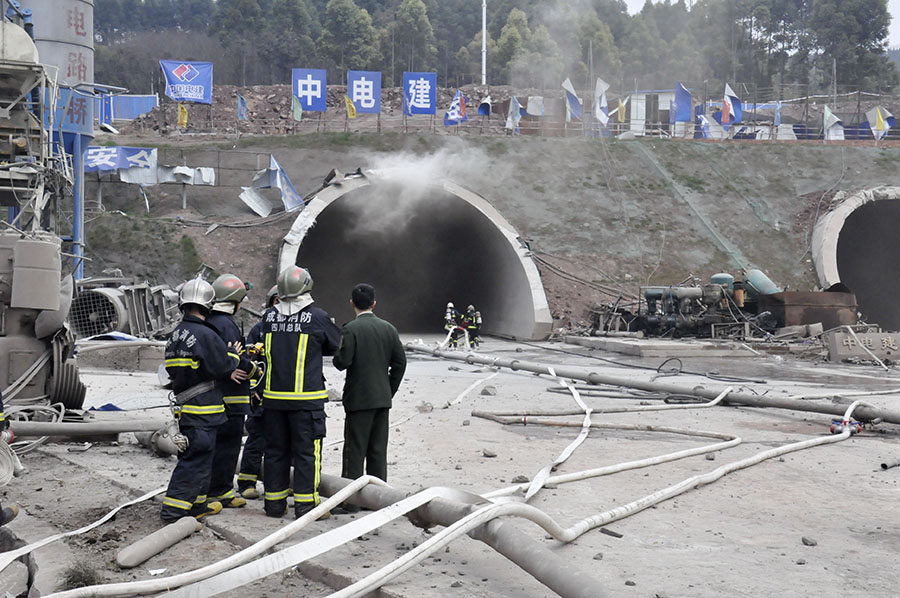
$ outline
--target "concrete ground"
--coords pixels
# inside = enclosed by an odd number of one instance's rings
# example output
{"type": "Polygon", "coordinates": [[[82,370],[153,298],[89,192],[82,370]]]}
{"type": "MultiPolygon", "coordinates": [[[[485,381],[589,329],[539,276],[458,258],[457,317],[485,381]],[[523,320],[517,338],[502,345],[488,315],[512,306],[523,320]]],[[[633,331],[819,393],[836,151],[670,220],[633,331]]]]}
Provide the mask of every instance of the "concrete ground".
{"type": "MultiPolygon", "coordinates": [[[[896,554],[900,541],[900,467],[882,471],[880,464],[900,457],[900,427],[883,423],[845,441],[792,453],[731,474],[717,481],[605,526],[621,538],[593,529],[567,545],[559,543],[533,524],[519,519],[510,523],[539,543],[591,573],[614,596],[638,597],[801,596],[896,597],[896,554]]],[[[394,404],[389,455],[389,483],[409,493],[429,486],[448,486],[480,494],[507,486],[519,475],[530,479],[578,436],[579,428],[503,425],[471,415],[473,410],[515,411],[577,408],[571,395],[547,390],[560,383],[551,377],[471,366],[410,352],[408,371],[394,404]]],[[[566,527],[696,475],[768,449],[829,434],[831,416],[772,409],[718,407],[707,409],[594,415],[593,422],[663,426],[736,435],[744,442],[733,448],[652,467],[546,488],[529,501],[566,527]]],[[[8,528],[26,541],[85,525],[118,504],[166,484],[175,460],[155,457],[124,433],[117,442],[49,444],[23,458],[29,472],[2,489],[3,503],[18,502],[24,511],[8,528]]],[[[202,531],[132,571],[120,571],[113,562],[117,550],[158,527],[158,502],[135,505],[95,530],[48,546],[37,553],[44,592],[76,561],[88,564],[107,581],[123,581],[190,570],[225,557],[289,522],[264,517],[259,500],[211,518],[202,531]]],[[[896,393],[867,397],[867,402],[896,410],[900,404],[900,375],[873,367],[815,363],[790,357],[682,358],[684,373],[665,379],[686,386],[727,386],[702,374],[712,372],[748,379],[727,383],[747,391],[775,395],[896,389],[896,393]]],[[[554,594],[483,543],[464,537],[387,585],[381,595],[403,597],[542,597],[554,594]]],[[[297,573],[284,572],[225,596],[319,596],[368,575],[432,536],[402,519],[313,560],[297,573]]],[[[595,428],[554,475],[594,468],[711,444],[713,440],[669,433],[595,428]]],[[[582,367],[602,373],[651,380],[657,373],[620,364],[659,366],[663,358],[638,358],[557,343],[520,343],[487,338],[481,354],[582,367]]],[[[158,387],[155,374],[114,372],[93,367],[83,372],[90,405],[114,404],[126,410],[164,405],[166,392],[158,387]]],[[[340,404],[330,403],[323,473],[339,474],[343,414],[340,404]]],[[[583,401],[594,410],[659,403],[659,399],[618,392],[619,398],[591,396],[585,391],[583,401]]],[[[303,529],[296,538],[303,541],[359,516],[337,515],[303,529]]],[[[327,365],[328,384],[340,387],[343,376],[327,365]]],[[[558,418],[579,423],[581,416],[558,418]]]]}

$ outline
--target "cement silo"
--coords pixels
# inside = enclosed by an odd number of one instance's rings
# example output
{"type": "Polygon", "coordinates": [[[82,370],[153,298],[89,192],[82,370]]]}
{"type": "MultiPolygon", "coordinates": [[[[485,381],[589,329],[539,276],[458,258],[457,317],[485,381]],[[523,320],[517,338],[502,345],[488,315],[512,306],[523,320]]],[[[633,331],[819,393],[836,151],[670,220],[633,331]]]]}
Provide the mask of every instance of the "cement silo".
{"type": "Polygon", "coordinates": [[[59,70],[59,84],[73,86],[79,83],[94,83],[93,0],[19,0],[22,9],[31,9],[34,26],[34,37],[42,64],[56,66],[59,70]]]}

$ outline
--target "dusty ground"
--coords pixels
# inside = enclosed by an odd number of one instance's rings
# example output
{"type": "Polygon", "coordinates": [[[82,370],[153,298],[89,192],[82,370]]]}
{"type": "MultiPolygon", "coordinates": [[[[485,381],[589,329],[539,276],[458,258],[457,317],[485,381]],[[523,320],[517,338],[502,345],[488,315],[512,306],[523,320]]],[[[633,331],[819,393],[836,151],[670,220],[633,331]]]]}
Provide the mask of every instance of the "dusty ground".
{"type": "MultiPolygon", "coordinates": [[[[591,572],[615,596],[709,598],[723,596],[840,596],[893,597],[898,580],[894,565],[900,530],[894,513],[900,498],[900,468],[881,471],[880,463],[900,457],[900,429],[884,424],[845,441],[786,455],[738,472],[606,527],[623,535],[618,539],[594,530],[563,546],[529,522],[511,523],[535,540],[591,572]]],[[[439,484],[481,493],[509,485],[515,476],[531,477],[576,438],[578,429],[506,426],[472,416],[472,410],[564,409],[576,406],[570,396],[547,391],[558,383],[545,376],[488,370],[411,353],[409,369],[395,403],[389,461],[391,486],[409,491],[439,484]],[[480,394],[488,384],[497,394],[480,394]]],[[[597,414],[594,422],[651,424],[739,435],[744,442],[735,448],[661,465],[541,490],[531,502],[567,526],[687,478],[772,447],[828,434],[831,416],[723,406],[714,409],[635,414],[597,414]]],[[[3,501],[19,501],[25,514],[9,528],[20,534],[43,526],[66,531],[94,519],[113,506],[165,483],[173,462],[153,456],[123,435],[118,446],[100,443],[83,452],[69,451],[75,445],[50,445],[25,458],[30,473],[5,488],[3,501]]],[[[215,561],[284,524],[265,517],[255,500],[247,509],[228,511],[210,520],[204,531],[132,572],[119,572],[111,562],[118,547],[155,528],[158,503],[133,506],[97,530],[60,544],[61,562],[89,561],[107,580],[146,579],[150,569],[167,568],[167,574],[215,561]]],[[[483,544],[464,538],[385,587],[394,596],[538,597],[552,594],[483,544]]],[[[684,370],[744,376],[769,383],[737,383],[744,389],[775,396],[832,389],[877,390],[900,388],[898,375],[863,366],[829,365],[771,356],[722,359],[684,359],[684,370]]],[[[567,473],[703,445],[711,441],[670,434],[619,430],[594,430],[557,473],[567,473]]],[[[402,519],[313,561],[315,575],[328,570],[355,581],[430,537],[402,519]]],[[[648,379],[656,373],[623,367],[616,363],[640,364],[634,359],[582,348],[541,343],[537,346],[489,339],[482,350],[485,354],[583,366],[597,372],[648,379]]],[[[113,402],[126,409],[162,405],[165,392],[156,388],[154,374],[125,375],[93,370],[85,373],[90,404],[113,402]]],[[[327,595],[326,587],[277,575],[263,584],[229,594],[247,596],[327,595]]],[[[324,454],[324,473],[339,471],[342,412],[339,404],[328,404],[329,433],[324,454]]],[[[596,410],[658,401],[584,396],[585,402],[596,410]]],[[[336,516],[302,530],[300,540],[345,523],[349,516],[336,516]]],[[[698,375],[683,374],[665,381],[722,388],[723,384],[698,375]]],[[[895,394],[867,397],[871,403],[898,410],[900,390],[895,394]]],[[[331,384],[340,385],[341,376],[329,367],[325,373],[331,384]]],[[[662,359],[643,361],[654,369],[662,359]]]]}

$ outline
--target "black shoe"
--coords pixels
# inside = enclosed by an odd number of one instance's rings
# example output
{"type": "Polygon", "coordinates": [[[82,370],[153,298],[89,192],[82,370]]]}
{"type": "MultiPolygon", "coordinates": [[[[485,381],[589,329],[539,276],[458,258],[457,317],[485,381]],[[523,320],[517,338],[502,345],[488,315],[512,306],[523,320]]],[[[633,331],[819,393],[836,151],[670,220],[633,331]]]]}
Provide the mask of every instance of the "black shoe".
{"type": "Polygon", "coordinates": [[[355,514],[360,511],[360,507],[347,503],[343,503],[331,510],[332,514],[338,515],[349,514],[355,514]]]}
{"type": "Polygon", "coordinates": [[[285,505],[284,509],[280,511],[271,510],[267,508],[264,509],[266,516],[274,518],[281,518],[288,513],[289,506],[285,505]]]}
{"type": "MultiPolygon", "coordinates": [[[[312,504],[308,504],[300,507],[295,507],[295,519],[299,519],[314,509],[317,505],[312,504]]],[[[317,520],[323,520],[328,519],[331,515],[331,511],[327,511],[319,516],[317,520]]]]}
{"type": "Polygon", "coordinates": [[[7,507],[3,507],[0,513],[0,525],[6,525],[17,517],[19,510],[18,505],[14,505],[7,507]]]}

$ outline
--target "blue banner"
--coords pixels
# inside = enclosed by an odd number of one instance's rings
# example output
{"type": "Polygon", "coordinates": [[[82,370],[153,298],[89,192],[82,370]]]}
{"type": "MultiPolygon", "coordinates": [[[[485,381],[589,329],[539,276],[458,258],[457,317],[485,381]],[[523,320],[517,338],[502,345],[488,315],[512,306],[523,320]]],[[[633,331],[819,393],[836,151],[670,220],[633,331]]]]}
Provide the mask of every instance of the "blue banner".
{"type": "Polygon", "coordinates": [[[444,117],[444,126],[447,127],[459,124],[468,120],[467,110],[468,98],[458,89],[450,106],[444,117]]]}
{"type": "Polygon", "coordinates": [[[213,82],[213,64],[209,62],[175,61],[170,60],[161,60],[160,64],[166,81],[165,94],[175,101],[212,104],[213,82]]]}
{"type": "Polygon", "coordinates": [[[436,72],[403,72],[403,114],[408,115],[427,114],[436,115],[436,72]]]}
{"type": "Polygon", "coordinates": [[[376,114],[381,112],[381,72],[373,71],[348,71],[348,95],[353,102],[358,113],[371,113],[376,114]]]}
{"type": "Polygon", "coordinates": [[[110,147],[90,146],[85,153],[84,164],[84,172],[111,171],[136,167],[145,168],[155,167],[157,163],[156,148],[148,148],[117,146],[110,147]]]}
{"type": "Polygon", "coordinates": [[[327,71],[323,69],[313,69],[293,68],[292,73],[292,93],[299,101],[304,111],[325,112],[326,108],[327,91],[326,87],[327,79],[327,71]]]}
{"type": "Polygon", "coordinates": [[[673,122],[692,122],[692,115],[693,111],[692,104],[692,97],[690,91],[677,81],[675,92],[674,108],[669,112],[674,115],[673,122]]]}

